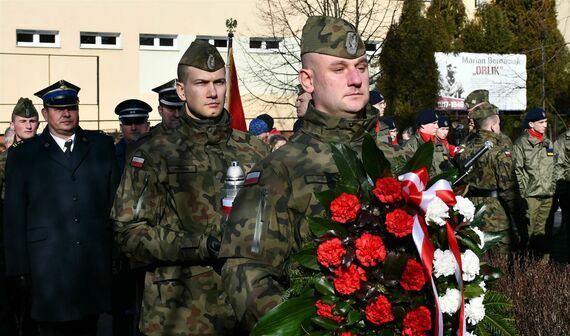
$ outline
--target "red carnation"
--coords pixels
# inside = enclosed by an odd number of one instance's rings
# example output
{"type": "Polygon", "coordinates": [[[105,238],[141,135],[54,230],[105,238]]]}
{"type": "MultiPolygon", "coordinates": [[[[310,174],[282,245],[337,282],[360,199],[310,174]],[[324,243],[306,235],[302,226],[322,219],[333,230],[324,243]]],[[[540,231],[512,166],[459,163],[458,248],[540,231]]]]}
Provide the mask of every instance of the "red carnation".
{"type": "Polygon", "coordinates": [[[344,316],[337,315],[332,312],[336,305],[330,305],[325,303],[321,300],[318,300],[315,305],[317,309],[317,315],[334,321],[338,323],[340,323],[344,320],[344,316]]]}
{"type": "Polygon", "coordinates": [[[417,291],[421,290],[424,285],[427,281],[421,264],[413,259],[408,259],[404,270],[402,276],[400,283],[403,288],[408,291],[417,291]]]}
{"type": "Polygon", "coordinates": [[[317,259],[320,264],[326,267],[335,266],[340,265],[342,261],[342,257],[345,255],[346,251],[342,245],[342,241],[338,238],[334,238],[325,241],[318,246],[317,251],[317,259]]]}
{"type": "Polygon", "coordinates": [[[431,320],[430,313],[429,309],[424,306],[421,306],[416,309],[407,313],[403,321],[403,336],[421,336],[431,329],[431,320]]]}
{"type": "Polygon", "coordinates": [[[391,304],[386,296],[380,295],[374,302],[368,305],[365,309],[365,314],[367,319],[371,322],[377,325],[381,325],[390,322],[394,320],[394,316],[391,309],[391,304]]]}
{"type": "Polygon", "coordinates": [[[352,336],[351,332],[349,331],[345,331],[341,333],[340,336],[352,336]]]}
{"type": "Polygon", "coordinates": [[[349,221],[356,219],[358,213],[359,213],[361,206],[358,198],[354,195],[346,193],[342,193],[342,194],[333,200],[330,205],[330,210],[332,214],[332,220],[336,221],[343,224],[349,221]]]}
{"type": "Polygon", "coordinates": [[[387,203],[393,203],[402,200],[403,197],[400,182],[396,179],[392,177],[386,177],[382,178],[379,178],[376,180],[375,187],[373,190],[374,195],[382,202],[387,203]]]}
{"type": "Polygon", "coordinates": [[[351,294],[356,291],[360,289],[360,282],[367,280],[365,271],[361,268],[353,264],[352,264],[346,269],[340,268],[335,271],[334,285],[336,290],[340,293],[346,295],[351,294]]]}
{"type": "Polygon", "coordinates": [[[401,209],[396,209],[386,215],[386,223],[387,231],[391,233],[397,237],[403,237],[407,235],[411,234],[413,226],[413,217],[406,212],[405,210],[401,209]]]}
{"type": "Polygon", "coordinates": [[[361,264],[365,266],[374,266],[385,258],[386,254],[384,244],[381,237],[373,235],[369,233],[364,233],[361,237],[357,239],[355,243],[356,247],[356,255],[361,264]]]}

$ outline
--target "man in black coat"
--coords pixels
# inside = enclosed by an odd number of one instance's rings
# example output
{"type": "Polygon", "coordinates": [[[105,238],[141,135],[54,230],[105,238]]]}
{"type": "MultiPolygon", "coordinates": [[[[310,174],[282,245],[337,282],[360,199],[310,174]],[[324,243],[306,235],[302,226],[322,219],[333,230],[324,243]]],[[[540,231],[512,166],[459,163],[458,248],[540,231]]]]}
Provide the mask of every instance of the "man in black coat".
{"type": "Polygon", "coordinates": [[[45,102],[41,113],[48,124],[41,135],[22,144],[9,152],[6,167],[6,188],[4,222],[7,273],[11,276],[19,277],[22,284],[28,284],[31,295],[31,317],[38,322],[41,335],[95,335],[99,313],[110,310],[111,300],[111,266],[112,234],[109,215],[119,177],[112,138],[95,131],[87,131],[79,128],[78,102],[79,87],[62,80],[36,93],[45,102]]]}

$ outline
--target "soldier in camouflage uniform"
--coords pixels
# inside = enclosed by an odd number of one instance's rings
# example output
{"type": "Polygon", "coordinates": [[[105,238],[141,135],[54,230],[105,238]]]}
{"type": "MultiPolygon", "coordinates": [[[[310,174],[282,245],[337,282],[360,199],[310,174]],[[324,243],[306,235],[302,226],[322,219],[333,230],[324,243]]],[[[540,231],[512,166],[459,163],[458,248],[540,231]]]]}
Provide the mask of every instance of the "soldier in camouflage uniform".
{"type": "Polygon", "coordinates": [[[177,92],[186,105],[179,128],[153,135],[135,151],[125,170],[111,215],[115,223],[115,237],[121,248],[134,265],[147,267],[139,328],[144,335],[232,335],[235,322],[234,313],[222,288],[221,277],[216,271],[219,262],[217,258],[224,215],[221,204],[225,174],[232,161],[237,161],[246,172],[269,152],[267,146],[253,136],[230,128],[230,114],[223,108],[226,89],[224,62],[216,48],[204,41],[197,40],[192,43],[179,62],[177,92]]]}
{"type": "Polygon", "coordinates": [[[552,205],[554,190],[554,153],[552,142],[545,135],[547,127],[547,120],[545,111],[539,108],[532,108],[525,117],[525,123],[529,126],[515,142],[513,151],[515,166],[515,172],[520,192],[526,203],[527,212],[529,244],[534,251],[540,254],[547,253],[549,243],[546,234],[546,224],[552,205]]]}
{"type": "Polygon", "coordinates": [[[432,165],[429,171],[431,178],[443,172],[452,168],[451,157],[447,149],[435,135],[438,125],[438,116],[434,110],[430,108],[426,108],[418,113],[416,120],[418,127],[417,131],[403,147],[403,152],[406,159],[410,159],[415,153],[419,146],[429,141],[433,142],[434,146],[434,149],[432,165]]]}
{"type": "MultiPolygon", "coordinates": [[[[8,282],[5,276],[4,244],[3,233],[3,226],[0,224],[0,326],[0,335],[11,335],[19,332],[23,335],[34,335],[35,324],[31,319],[28,311],[25,316],[21,316],[22,310],[17,308],[16,305],[22,305],[23,298],[17,297],[14,292],[8,289],[8,282]],[[19,319],[21,323],[20,330],[16,331],[15,320],[19,319]],[[15,315],[20,313],[20,317],[15,315]]],[[[14,108],[12,113],[10,129],[14,131],[14,141],[12,145],[14,147],[18,146],[21,142],[32,138],[36,135],[39,124],[39,115],[31,100],[27,98],[20,98],[14,108]]],[[[0,188],[2,203],[4,199],[5,175],[5,168],[8,151],[11,147],[10,145],[4,152],[0,153],[0,188]]],[[[0,211],[0,218],[4,212],[0,211]]]]}
{"type": "Polygon", "coordinates": [[[353,25],[341,19],[320,16],[308,18],[302,33],[301,50],[302,68],[299,74],[299,80],[304,89],[313,95],[304,119],[303,128],[292,137],[289,142],[260,162],[246,178],[245,186],[238,195],[230,216],[230,225],[225,229],[220,256],[229,258],[222,270],[224,285],[238,317],[250,329],[263,314],[282,301],[282,295],[288,281],[287,275],[291,264],[290,255],[300,249],[309,236],[308,231],[307,217],[322,214],[323,209],[314,194],[330,188],[338,171],[331,154],[330,143],[343,143],[360,153],[365,133],[372,131],[377,120],[377,112],[368,104],[368,65],[364,44],[353,25]]]}
{"type": "Polygon", "coordinates": [[[462,155],[462,166],[468,160],[488,141],[492,142],[493,147],[480,157],[473,166],[473,171],[465,177],[464,182],[468,184],[468,190],[466,196],[476,205],[483,204],[487,207],[482,219],[482,230],[489,232],[500,232],[505,234],[502,250],[507,251],[511,240],[508,214],[514,209],[516,184],[513,178],[513,171],[512,148],[501,145],[500,128],[500,119],[498,115],[498,109],[490,103],[484,102],[474,107],[471,112],[475,125],[475,130],[462,155]]]}
{"type": "MultiPolygon", "coordinates": [[[[470,132],[466,138],[464,142],[465,143],[469,142],[469,136],[474,134],[474,120],[472,114],[473,108],[484,102],[489,103],[489,91],[484,89],[479,89],[471,92],[464,100],[464,104],[468,112],[468,120],[470,132]]],[[[500,139],[499,144],[505,146],[512,147],[513,145],[512,140],[508,136],[501,132],[498,135],[500,139]]]]}

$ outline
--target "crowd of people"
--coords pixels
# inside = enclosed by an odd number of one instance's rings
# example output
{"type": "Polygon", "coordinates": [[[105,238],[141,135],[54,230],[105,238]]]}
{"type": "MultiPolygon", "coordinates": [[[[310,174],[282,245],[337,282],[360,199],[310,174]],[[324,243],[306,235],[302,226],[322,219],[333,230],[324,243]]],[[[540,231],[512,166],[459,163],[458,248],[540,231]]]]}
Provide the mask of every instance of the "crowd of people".
{"type": "Polygon", "coordinates": [[[116,144],[102,132],[83,130],[79,125],[79,87],[63,79],[34,94],[43,100],[42,114],[47,126],[38,136],[39,113],[29,99],[21,98],[13,110],[11,128],[15,143],[0,155],[3,203],[3,248],[5,272],[1,282],[0,335],[96,335],[101,313],[111,313],[114,335],[245,335],[262,316],[283,300],[288,274],[295,265],[290,258],[309,237],[307,218],[324,212],[315,194],[333,186],[338,169],[331,155],[330,143],[344,143],[360,154],[364,136],[369,133],[393,166],[403,165],[423,143],[433,142],[434,154],[429,170],[432,177],[457,167],[462,176],[463,193],[477,205],[486,205],[483,230],[503,234],[501,251],[506,253],[519,248],[531,249],[538,257],[548,255],[549,238],[547,227],[553,209],[562,208],[567,221],[568,202],[556,202],[568,196],[570,176],[570,130],[553,143],[546,137],[547,119],[544,109],[530,109],[525,118],[525,129],[514,143],[502,133],[498,108],[489,102],[488,90],[476,90],[465,98],[470,130],[465,136],[447,140],[452,122],[429,107],[417,113],[417,130],[404,129],[399,136],[395,119],[385,115],[386,100],[378,90],[370,91],[366,47],[353,25],[341,19],[321,16],[308,18],[302,31],[298,95],[295,105],[298,118],[290,139],[275,129],[273,118],[265,113],[250,121],[248,133],[231,129],[229,112],[223,107],[226,94],[225,63],[215,47],[204,41],[193,41],[178,63],[177,78],[153,89],[158,95],[158,109],[163,121],[151,128],[147,118],[153,107],[138,99],[127,99],[115,108],[123,138],[116,144]],[[245,172],[238,195],[229,205],[225,184],[229,168],[238,167],[245,172]]]}

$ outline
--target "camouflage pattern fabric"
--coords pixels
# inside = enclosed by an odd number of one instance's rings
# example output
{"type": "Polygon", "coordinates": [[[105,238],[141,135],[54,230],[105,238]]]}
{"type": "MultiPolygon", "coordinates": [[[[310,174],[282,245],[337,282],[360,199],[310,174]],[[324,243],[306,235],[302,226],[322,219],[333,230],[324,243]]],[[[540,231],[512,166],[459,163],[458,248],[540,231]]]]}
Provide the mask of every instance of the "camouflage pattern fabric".
{"type": "Polygon", "coordinates": [[[513,151],[515,166],[515,172],[522,197],[551,197],[554,193],[554,152],[551,141],[546,136],[542,142],[528,134],[525,130],[522,135],[515,141],[513,151]]]}
{"type": "Polygon", "coordinates": [[[392,144],[390,140],[390,136],[388,127],[385,127],[383,123],[381,123],[380,131],[376,134],[372,133],[373,137],[374,136],[377,147],[382,151],[386,158],[390,163],[393,168],[397,166],[403,166],[402,162],[404,161],[402,157],[403,155],[402,147],[400,145],[396,145],[392,144]],[[398,158],[402,158],[401,160],[398,158]]]}
{"type": "MultiPolygon", "coordinates": [[[[432,165],[429,170],[430,177],[433,177],[454,167],[451,161],[451,157],[446,147],[435,136],[434,147],[434,151],[432,165]]],[[[418,130],[403,147],[402,152],[407,161],[412,157],[420,145],[425,142],[420,135],[418,130]]]]}
{"type": "Polygon", "coordinates": [[[464,100],[464,103],[467,110],[471,109],[477,105],[483,102],[489,102],[489,91],[484,89],[479,89],[473,91],[468,94],[464,100]]]}
{"type": "Polygon", "coordinates": [[[360,153],[364,135],[373,129],[377,120],[377,115],[369,104],[361,118],[353,119],[338,118],[319,111],[310,103],[305,117],[303,128],[294,135],[287,144],[278,149],[253,168],[253,172],[259,172],[259,178],[252,179],[238,194],[231,213],[229,226],[225,228],[220,257],[228,258],[222,270],[224,288],[230,296],[231,302],[238,317],[248,328],[252,328],[256,321],[270,309],[282,301],[282,294],[287,285],[287,273],[294,266],[289,258],[291,254],[299,250],[309,237],[307,221],[307,217],[321,215],[324,211],[315,196],[316,192],[327,190],[334,185],[334,179],[338,171],[331,154],[330,143],[343,143],[360,153]]]}
{"type": "Polygon", "coordinates": [[[303,28],[301,43],[301,55],[308,53],[316,53],[349,59],[357,58],[365,54],[365,46],[359,34],[354,26],[343,19],[324,16],[313,16],[308,18],[306,23],[303,28]]]}
{"type": "Polygon", "coordinates": [[[570,129],[558,137],[554,144],[554,152],[556,157],[555,170],[555,181],[565,181],[566,184],[570,183],[570,129]]]}
{"type": "MultiPolygon", "coordinates": [[[[484,204],[487,209],[482,218],[483,225],[482,230],[490,232],[499,232],[504,231],[508,234],[509,226],[509,219],[506,214],[515,208],[515,192],[516,184],[514,180],[513,169],[512,148],[507,146],[500,145],[501,139],[501,135],[485,130],[478,130],[474,135],[469,143],[466,144],[466,150],[461,154],[462,161],[467,161],[483,146],[486,141],[491,141],[494,146],[481,156],[479,160],[474,164],[472,172],[464,178],[464,182],[468,184],[470,188],[487,191],[497,190],[499,198],[493,197],[468,197],[475,205],[484,204]],[[500,199],[506,207],[501,206],[500,199]]],[[[508,244],[509,240],[503,240],[504,243],[508,244]]],[[[463,166],[464,162],[460,165],[463,166]]]]}
{"type": "Polygon", "coordinates": [[[19,117],[27,118],[36,117],[38,119],[39,115],[35,107],[30,99],[21,97],[18,101],[13,110],[12,115],[21,116],[19,117]]]}
{"type": "Polygon", "coordinates": [[[144,335],[231,335],[235,322],[233,311],[222,288],[221,276],[213,270],[219,261],[209,253],[206,244],[209,236],[221,239],[221,226],[224,216],[221,205],[223,183],[227,169],[232,161],[238,161],[245,172],[269,153],[268,147],[260,140],[246,133],[230,129],[230,114],[224,110],[220,121],[200,121],[192,119],[185,113],[181,116],[181,125],[178,129],[156,133],[137,148],[126,166],[111,215],[115,225],[115,239],[134,267],[145,267],[147,271],[145,275],[143,301],[141,311],[140,329],[144,335]]]}

